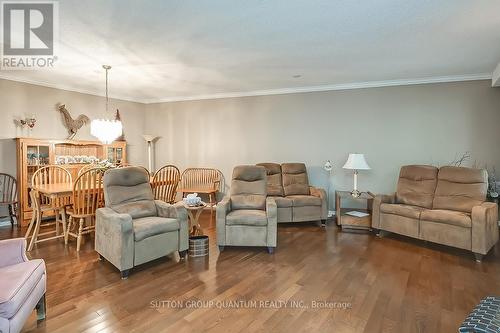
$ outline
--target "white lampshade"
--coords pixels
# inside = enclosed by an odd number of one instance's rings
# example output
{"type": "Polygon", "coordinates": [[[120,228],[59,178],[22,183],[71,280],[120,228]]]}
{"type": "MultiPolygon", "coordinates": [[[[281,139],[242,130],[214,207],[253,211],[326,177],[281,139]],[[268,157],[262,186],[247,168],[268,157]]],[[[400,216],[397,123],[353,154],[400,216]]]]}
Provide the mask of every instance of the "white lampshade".
{"type": "Polygon", "coordinates": [[[369,165],[367,163],[365,159],[364,154],[352,153],[350,153],[347,161],[343,167],[344,169],[361,170],[367,170],[371,169],[369,165]]]}
{"type": "Polygon", "coordinates": [[[102,119],[94,119],[91,123],[91,134],[99,139],[102,143],[107,144],[111,144],[115,140],[120,137],[123,133],[123,127],[122,122],[118,120],[102,119]]]}
{"type": "Polygon", "coordinates": [[[145,141],[147,142],[151,142],[155,141],[158,137],[154,135],[142,134],[144,135],[142,135],[145,141]]]}

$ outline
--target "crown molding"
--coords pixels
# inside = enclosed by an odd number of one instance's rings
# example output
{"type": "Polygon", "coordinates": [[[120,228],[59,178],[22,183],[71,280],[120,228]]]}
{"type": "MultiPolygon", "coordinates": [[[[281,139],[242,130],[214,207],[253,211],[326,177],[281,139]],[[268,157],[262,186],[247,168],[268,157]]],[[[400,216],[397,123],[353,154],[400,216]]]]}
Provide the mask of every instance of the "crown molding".
{"type": "MultiPolygon", "coordinates": [[[[5,74],[0,72],[0,79],[29,84],[34,85],[55,89],[66,91],[90,95],[100,97],[105,97],[104,93],[93,91],[75,88],[70,86],[59,84],[55,84],[42,81],[19,78],[5,74]]],[[[146,104],[145,100],[136,99],[124,96],[111,94],[108,96],[112,99],[121,100],[131,102],[146,104]]]]}
{"type": "MultiPolygon", "coordinates": [[[[346,90],[399,86],[454,82],[482,80],[492,80],[492,73],[474,74],[432,77],[408,79],[373,81],[339,84],[285,88],[248,91],[197,95],[152,99],[136,99],[124,96],[115,95],[111,95],[110,98],[132,102],[147,104],[201,100],[230,98],[260,96],[300,93],[320,92],[346,90]]],[[[47,87],[57,89],[96,96],[105,97],[105,95],[97,92],[78,89],[63,85],[33,80],[23,79],[17,78],[0,73],[0,79],[8,80],[47,87]]]]}
{"type": "Polygon", "coordinates": [[[276,89],[248,91],[249,92],[238,92],[198,95],[166,98],[158,99],[147,99],[143,102],[147,104],[186,101],[229,98],[245,97],[301,93],[320,92],[346,90],[386,87],[438,83],[483,80],[489,80],[493,77],[491,73],[481,73],[479,74],[461,75],[449,76],[431,77],[410,79],[394,80],[372,81],[340,84],[284,88],[276,89]]]}

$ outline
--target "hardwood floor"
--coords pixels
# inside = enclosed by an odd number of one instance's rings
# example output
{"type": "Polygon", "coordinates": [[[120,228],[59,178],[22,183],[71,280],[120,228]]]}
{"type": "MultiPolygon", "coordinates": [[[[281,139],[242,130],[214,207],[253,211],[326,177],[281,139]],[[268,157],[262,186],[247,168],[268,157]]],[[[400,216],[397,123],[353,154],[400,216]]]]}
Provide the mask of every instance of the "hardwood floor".
{"type": "MultiPolygon", "coordinates": [[[[41,243],[30,253],[31,257],[45,259],[48,273],[47,300],[48,319],[37,326],[34,314],[25,326],[25,331],[36,332],[192,332],[196,331],[219,332],[455,332],[465,317],[481,298],[488,295],[500,295],[500,246],[498,245],[486,256],[481,264],[475,263],[472,253],[392,235],[380,239],[372,234],[341,233],[331,221],[325,229],[315,224],[279,225],[277,251],[271,256],[262,248],[228,248],[219,254],[215,241],[214,223],[209,221],[209,215],[205,211],[200,221],[210,238],[210,257],[180,261],[177,255],[160,259],[132,270],[128,280],[121,280],[119,272],[110,263],[98,261],[97,253],[93,249],[93,239],[87,237],[79,254],[73,240],[66,248],[62,241],[57,240],[41,243]],[[311,308],[319,302],[338,302],[336,309],[311,308]]],[[[21,230],[0,227],[0,239],[20,236],[21,230]]]]}

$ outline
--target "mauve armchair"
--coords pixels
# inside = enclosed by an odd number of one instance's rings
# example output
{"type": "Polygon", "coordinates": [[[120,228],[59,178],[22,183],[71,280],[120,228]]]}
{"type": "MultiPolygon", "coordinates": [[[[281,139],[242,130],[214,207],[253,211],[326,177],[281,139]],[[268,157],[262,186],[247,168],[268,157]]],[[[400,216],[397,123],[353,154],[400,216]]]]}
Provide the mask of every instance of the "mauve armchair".
{"type": "Polygon", "coordinates": [[[34,308],[37,310],[37,320],[45,320],[46,269],[44,261],[40,259],[29,260],[26,256],[26,240],[23,238],[18,238],[0,241],[0,333],[15,333],[21,331],[26,321],[31,314],[34,308]]]}

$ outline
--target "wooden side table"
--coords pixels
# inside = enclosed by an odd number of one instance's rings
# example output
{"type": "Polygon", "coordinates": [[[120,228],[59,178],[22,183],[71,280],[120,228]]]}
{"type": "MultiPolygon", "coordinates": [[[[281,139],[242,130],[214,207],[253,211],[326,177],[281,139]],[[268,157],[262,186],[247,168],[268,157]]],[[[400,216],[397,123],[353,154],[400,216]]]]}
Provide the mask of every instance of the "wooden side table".
{"type": "Polygon", "coordinates": [[[189,223],[190,235],[193,236],[201,236],[203,235],[203,231],[198,221],[201,213],[205,207],[207,207],[206,203],[202,202],[200,205],[194,206],[190,206],[184,203],[184,207],[186,208],[189,218],[189,223]]]}
{"type": "Polygon", "coordinates": [[[356,198],[351,195],[350,191],[335,191],[336,213],[336,224],[342,228],[352,229],[371,230],[372,208],[373,204],[374,194],[370,192],[362,192],[360,197],[356,198]],[[357,200],[362,200],[366,201],[366,209],[350,208],[346,208],[342,207],[343,199],[357,200]],[[362,217],[357,217],[345,214],[350,211],[356,211],[366,213],[370,215],[362,217]]]}

